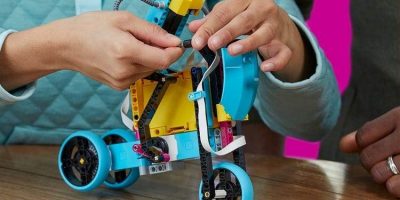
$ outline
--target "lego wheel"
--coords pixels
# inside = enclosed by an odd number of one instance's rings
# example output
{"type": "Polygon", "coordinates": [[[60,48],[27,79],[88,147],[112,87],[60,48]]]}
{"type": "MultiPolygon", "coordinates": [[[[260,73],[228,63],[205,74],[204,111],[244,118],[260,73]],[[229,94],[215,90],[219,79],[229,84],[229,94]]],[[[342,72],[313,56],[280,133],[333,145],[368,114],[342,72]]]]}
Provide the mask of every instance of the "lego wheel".
{"type": "MultiPolygon", "coordinates": [[[[254,200],[253,186],[249,176],[243,169],[236,165],[232,163],[223,162],[214,166],[213,175],[214,182],[215,184],[216,190],[225,191],[224,194],[220,194],[223,196],[216,196],[216,199],[222,199],[233,200],[239,199],[246,200],[254,200]]],[[[210,195],[208,194],[203,194],[202,191],[203,187],[203,183],[201,180],[199,190],[199,199],[204,199],[202,198],[210,195]]]]}
{"type": "Polygon", "coordinates": [[[79,191],[89,191],[94,189],[102,184],[106,178],[111,164],[110,154],[103,140],[97,135],[88,131],[79,131],[69,136],[62,145],[59,152],[58,161],[59,170],[64,181],[72,188],[79,191]]]}
{"type": "MultiPolygon", "coordinates": [[[[110,171],[104,183],[107,187],[114,189],[120,189],[128,187],[136,182],[140,175],[139,170],[138,168],[130,168],[132,169],[127,169],[116,171],[110,171]]],[[[117,129],[108,132],[102,136],[104,142],[108,145],[123,143],[136,141],[137,140],[133,134],[132,132],[124,131],[126,130],[117,129]]]]}

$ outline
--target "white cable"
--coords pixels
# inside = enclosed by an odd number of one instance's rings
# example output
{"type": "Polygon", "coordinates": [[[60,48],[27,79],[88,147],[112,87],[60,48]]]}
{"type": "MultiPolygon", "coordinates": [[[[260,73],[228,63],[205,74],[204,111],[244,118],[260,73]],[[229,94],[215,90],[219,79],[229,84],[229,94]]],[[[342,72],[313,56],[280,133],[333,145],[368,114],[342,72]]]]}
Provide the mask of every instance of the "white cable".
{"type": "MultiPolygon", "coordinates": [[[[219,151],[214,151],[210,145],[208,128],[207,119],[205,99],[201,98],[197,100],[198,106],[198,123],[200,137],[200,141],[204,149],[207,151],[220,156],[225,155],[245,145],[246,143],[244,136],[240,136],[234,137],[233,141],[225,147],[219,151]]],[[[130,96],[129,92],[122,103],[120,111],[123,124],[128,128],[133,131],[133,121],[128,116],[129,107],[130,101],[129,102],[130,96]]],[[[216,54],[215,59],[203,75],[203,76],[197,88],[196,87],[196,92],[203,92],[203,83],[216,68],[220,62],[220,58],[218,54],[216,54]]]]}
{"type": "Polygon", "coordinates": [[[121,118],[124,125],[132,131],[133,131],[133,120],[128,117],[128,113],[130,105],[130,100],[129,102],[130,97],[130,93],[129,91],[122,103],[120,111],[121,115],[121,118]]]}
{"type": "MultiPolygon", "coordinates": [[[[246,137],[242,136],[235,137],[233,141],[225,147],[219,151],[214,151],[212,147],[210,146],[207,119],[205,100],[204,98],[199,98],[201,99],[196,100],[198,104],[198,123],[200,137],[200,141],[203,147],[206,151],[210,152],[219,156],[225,155],[246,144],[245,138],[246,137]]],[[[214,60],[212,63],[203,75],[203,76],[195,92],[199,92],[199,93],[203,91],[203,83],[216,68],[220,62],[220,58],[218,54],[217,53],[214,60]]]]}

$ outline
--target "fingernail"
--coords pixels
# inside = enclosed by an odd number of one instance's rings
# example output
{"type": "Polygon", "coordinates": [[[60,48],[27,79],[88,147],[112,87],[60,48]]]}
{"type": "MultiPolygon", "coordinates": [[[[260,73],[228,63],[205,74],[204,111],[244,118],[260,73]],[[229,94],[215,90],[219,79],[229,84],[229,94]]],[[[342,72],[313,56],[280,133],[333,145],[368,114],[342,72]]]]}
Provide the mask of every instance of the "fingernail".
{"type": "Polygon", "coordinates": [[[211,40],[211,42],[210,40],[212,46],[216,48],[220,48],[222,45],[222,38],[219,36],[214,36],[211,40]]]}
{"type": "Polygon", "coordinates": [[[274,69],[275,65],[272,63],[267,63],[262,65],[262,69],[264,72],[271,71],[274,69]]]}
{"type": "Polygon", "coordinates": [[[230,48],[231,49],[231,53],[237,55],[235,54],[240,54],[242,52],[243,48],[243,46],[239,44],[232,44],[230,48]]]}
{"type": "Polygon", "coordinates": [[[204,41],[201,37],[197,36],[193,37],[194,46],[195,45],[198,47],[203,46],[204,41]]]}

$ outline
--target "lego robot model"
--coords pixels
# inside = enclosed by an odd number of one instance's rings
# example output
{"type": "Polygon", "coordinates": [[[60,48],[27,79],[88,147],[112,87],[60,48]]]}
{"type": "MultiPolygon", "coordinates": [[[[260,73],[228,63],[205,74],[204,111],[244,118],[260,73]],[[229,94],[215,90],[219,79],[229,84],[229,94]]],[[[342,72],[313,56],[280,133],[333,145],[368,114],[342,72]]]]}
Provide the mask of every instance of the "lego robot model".
{"type": "MultiPolygon", "coordinates": [[[[258,60],[256,51],[237,56],[231,56],[225,47],[215,53],[205,46],[200,52],[205,62],[182,72],[176,72],[169,69],[157,72],[132,84],[130,88],[130,92],[121,107],[121,114],[123,122],[131,130],[115,129],[100,136],[90,131],[79,131],[72,134],[64,141],[60,148],[58,160],[60,173],[64,181],[72,188],[79,191],[90,191],[103,184],[109,188],[120,189],[130,186],[142,175],[155,174],[173,170],[178,161],[193,159],[200,159],[201,179],[199,186],[199,199],[239,199],[250,200],[254,198],[252,183],[246,171],[244,152],[245,139],[241,132],[241,122],[247,119],[247,115],[254,101],[258,84],[258,60]],[[233,163],[227,162],[220,162],[214,165],[212,157],[233,154],[233,163]],[[132,119],[126,115],[132,113],[132,119]]],[[[159,1],[141,0],[152,6],[148,12],[147,20],[160,26],[170,33],[179,36],[187,22],[188,16],[192,14],[197,15],[202,11],[207,14],[207,6],[204,0],[165,0],[159,1]]],[[[185,41],[182,46],[190,49],[190,41],[185,41]]],[[[115,10],[118,10],[121,0],[115,2],[115,10]]]]}

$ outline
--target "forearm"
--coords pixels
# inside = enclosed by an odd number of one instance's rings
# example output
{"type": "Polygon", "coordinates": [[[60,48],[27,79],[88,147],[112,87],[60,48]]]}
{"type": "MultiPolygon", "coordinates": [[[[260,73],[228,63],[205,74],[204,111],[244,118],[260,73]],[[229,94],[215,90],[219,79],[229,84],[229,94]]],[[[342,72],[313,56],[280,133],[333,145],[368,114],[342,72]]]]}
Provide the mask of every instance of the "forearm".
{"type": "Polygon", "coordinates": [[[320,140],[324,135],[328,134],[336,123],[339,113],[341,103],[340,100],[340,94],[330,65],[322,53],[318,52],[319,56],[316,71],[309,79],[294,83],[289,83],[283,82],[270,73],[262,74],[260,81],[260,85],[255,104],[255,106],[259,112],[262,119],[270,128],[279,133],[286,136],[291,136],[303,139],[314,141],[320,140]]]}
{"type": "Polygon", "coordinates": [[[285,11],[289,13],[292,20],[303,39],[304,43],[310,45],[304,49],[312,52],[305,54],[314,60],[310,65],[299,65],[296,67],[307,69],[312,69],[312,73],[299,81],[295,82],[289,82],[282,79],[275,73],[268,73],[262,74],[260,81],[260,85],[255,106],[259,112],[263,120],[272,129],[282,134],[310,140],[319,140],[332,129],[336,122],[339,114],[340,104],[340,95],[332,69],[328,61],[321,50],[312,34],[307,28],[299,9],[293,1],[285,0],[276,1],[285,11]]]}
{"type": "Polygon", "coordinates": [[[58,70],[57,65],[54,58],[57,52],[58,44],[55,38],[55,33],[51,30],[51,26],[47,25],[24,31],[12,33],[6,37],[0,52],[0,84],[5,90],[9,91],[28,84],[46,75],[54,72],[58,70]]]}
{"type": "Polygon", "coordinates": [[[149,23],[127,12],[103,12],[91,12],[73,17],[55,21],[49,24],[29,30],[11,34],[6,40],[0,55],[0,84],[9,91],[29,83],[50,73],[60,70],[71,70],[79,72],[97,81],[104,83],[117,90],[125,90],[138,79],[146,76],[175,62],[183,53],[183,49],[178,47],[180,39],[168,33],[160,27],[149,23]],[[158,55],[158,59],[154,59],[154,54],[158,55]]]}

